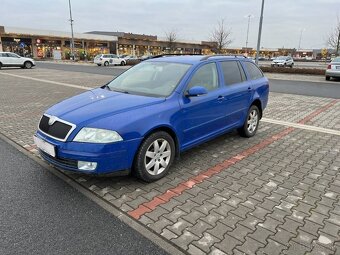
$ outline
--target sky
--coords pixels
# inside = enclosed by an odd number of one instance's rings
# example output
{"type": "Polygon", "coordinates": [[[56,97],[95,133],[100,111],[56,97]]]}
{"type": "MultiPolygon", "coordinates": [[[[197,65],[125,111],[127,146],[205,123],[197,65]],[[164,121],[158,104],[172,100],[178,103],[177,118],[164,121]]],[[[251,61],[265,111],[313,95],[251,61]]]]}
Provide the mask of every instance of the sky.
{"type": "MultiPolygon", "coordinates": [[[[210,40],[212,31],[216,28],[219,21],[223,19],[232,32],[231,37],[233,41],[229,47],[245,47],[247,34],[248,14],[252,15],[249,32],[248,47],[256,47],[261,5],[261,0],[118,0],[71,0],[75,32],[84,32],[96,30],[105,31],[116,31],[155,35],[159,37],[165,37],[166,32],[175,30],[179,39],[184,40],[205,41],[210,40]]],[[[337,16],[340,16],[340,0],[265,0],[262,38],[260,47],[269,48],[298,48],[301,35],[301,48],[309,49],[326,47],[326,41],[328,36],[337,23],[337,16]]],[[[6,26],[65,31],[70,31],[68,0],[0,0],[0,26],[6,26]]]]}

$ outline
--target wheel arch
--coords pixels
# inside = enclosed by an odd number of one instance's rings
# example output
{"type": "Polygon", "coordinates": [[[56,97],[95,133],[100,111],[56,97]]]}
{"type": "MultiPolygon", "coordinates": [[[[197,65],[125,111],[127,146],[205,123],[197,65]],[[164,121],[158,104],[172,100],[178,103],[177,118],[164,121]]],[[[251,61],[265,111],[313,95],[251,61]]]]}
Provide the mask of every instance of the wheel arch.
{"type": "Polygon", "coordinates": [[[163,131],[166,132],[173,138],[175,145],[176,149],[175,147],[175,157],[179,157],[180,153],[180,143],[177,136],[175,130],[174,132],[173,128],[167,125],[160,125],[153,128],[146,132],[143,139],[140,144],[141,145],[146,138],[152,134],[159,131],[163,131]]]}
{"type": "Polygon", "coordinates": [[[252,103],[250,107],[253,105],[257,106],[260,112],[260,120],[262,117],[263,111],[262,107],[262,103],[260,99],[258,98],[256,98],[252,103]]]}

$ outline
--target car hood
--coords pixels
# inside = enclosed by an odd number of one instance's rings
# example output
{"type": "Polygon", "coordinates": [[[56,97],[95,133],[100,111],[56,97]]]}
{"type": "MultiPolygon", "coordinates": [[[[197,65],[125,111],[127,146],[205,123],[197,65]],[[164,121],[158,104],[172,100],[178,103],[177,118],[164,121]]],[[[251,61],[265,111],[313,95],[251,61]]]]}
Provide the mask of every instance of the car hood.
{"type": "Polygon", "coordinates": [[[77,125],[81,124],[90,123],[99,119],[103,118],[138,108],[146,107],[147,106],[164,102],[165,98],[150,97],[120,93],[99,88],[97,89],[91,90],[65,100],[49,108],[46,113],[77,125]]]}

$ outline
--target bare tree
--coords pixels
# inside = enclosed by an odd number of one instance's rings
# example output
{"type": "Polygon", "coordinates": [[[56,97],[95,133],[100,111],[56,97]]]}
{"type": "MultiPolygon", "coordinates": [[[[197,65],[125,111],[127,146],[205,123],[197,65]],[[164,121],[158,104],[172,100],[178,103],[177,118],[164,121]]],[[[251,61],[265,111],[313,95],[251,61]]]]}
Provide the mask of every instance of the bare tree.
{"type": "Polygon", "coordinates": [[[336,50],[335,54],[336,54],[337,57],[339,55],[340,45],[340,21],[338,16],[337,20],[337,24],[333,32],[330,34],[328,39],[327,42],[330,47],[336,50]]]}
{"type": "Polygon", "coordinates": [[[177,34],[176,30],[172,29],[173,30],[170,30],[166,32],[165,32],[167,44],[167,46],[169,49],[170,53],[173,53],[175,51],[177,38],[177,34]]]}
{"type": "Polygon", "coordinates": [[[231,29],[226,27],[224,19],[220,19],[222,20],[218,21],[218,25],[217,26],[212,33],[211,37],[211,41],[216,42],[217,44],[217,53],[222,53],[223,49],[224,49],[232,42],[231,35],[231,29]]]}

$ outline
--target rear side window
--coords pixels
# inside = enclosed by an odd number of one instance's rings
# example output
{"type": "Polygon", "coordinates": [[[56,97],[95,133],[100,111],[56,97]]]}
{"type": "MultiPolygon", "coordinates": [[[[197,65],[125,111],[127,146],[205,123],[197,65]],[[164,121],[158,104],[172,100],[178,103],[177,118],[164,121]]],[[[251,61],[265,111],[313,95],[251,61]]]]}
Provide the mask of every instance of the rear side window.
{"type": "Polygon", "coordinates": [[[263,77],[264,76],[262,72],[254,63],[248,62],[244,62],[245,65],[247,69],[250,76],[250,79],[253,80],[259,79],[263,77]]]}
{"type": "Polygon", "coordinates": [[[240,66],[238,62],[239,61],[224,61],[226,62],[221,62],[222,69],[223,71],[224,81],[225,85],[230,85],[243,82],[245,79],[245,75],[243,70],[240,66]]]}

